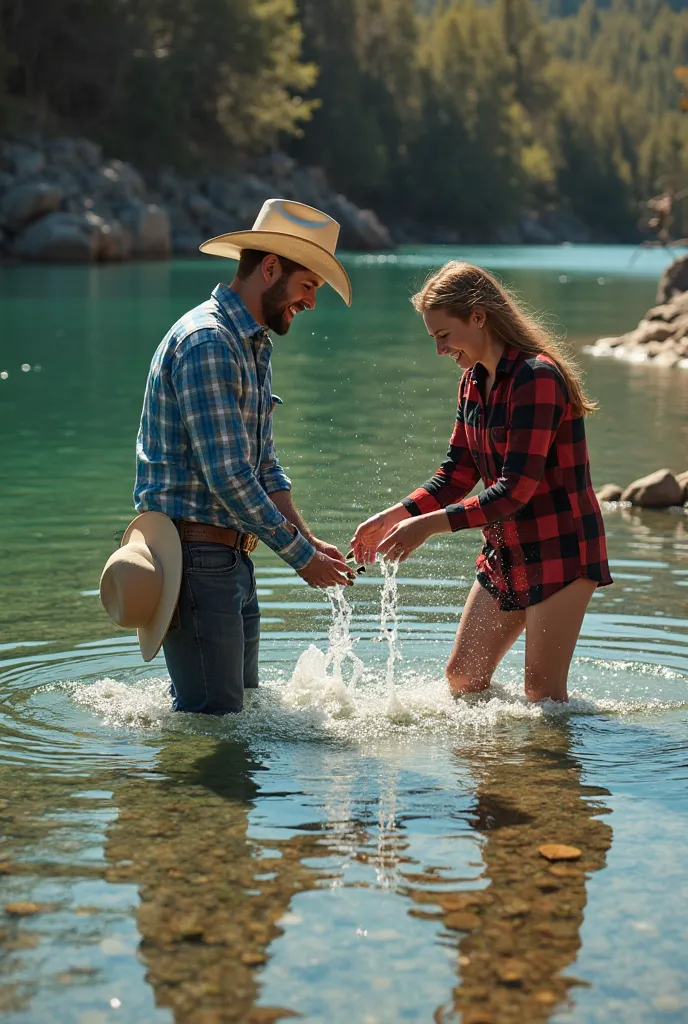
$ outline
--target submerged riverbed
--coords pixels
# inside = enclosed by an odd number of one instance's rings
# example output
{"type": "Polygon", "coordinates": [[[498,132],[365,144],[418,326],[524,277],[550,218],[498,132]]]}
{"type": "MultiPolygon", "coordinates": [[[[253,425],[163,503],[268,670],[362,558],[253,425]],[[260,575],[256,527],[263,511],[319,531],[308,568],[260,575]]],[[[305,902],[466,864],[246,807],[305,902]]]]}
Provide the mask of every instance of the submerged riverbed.
{"type": "MultiPolygon", "coordinates": [[[[180,313],[204,298],[229,267],[221,260],[115,267],[17,267],[0,272],[0,552],[0,917],[0,1007],[10,1024],[267,1022],[294,1016],[321,1024],[417,1022],[684,1022],[688,1015],[686,839],[688,831],[688,516],[618,509],[604,513],[615,585],[595,594],[575,655],[568,708],[532,707],[522,696],[523,645],[509,654],[490,693],[457,703],[448,699],[442,672],[480,544],[477,531],[436,538],[399,569],[394,707],[388,692],[389,645],[380,630],[380,567],[360,578],[350,594],[351,620],[332,635],[333,607],[262,546],[256,554],[263,622],[261,686],[239,718],[210,721],[169,713],[163,660],[144,666],[131,635],[112,626],[97,602],[98,575],[130,513],[134,443],[148,362],[162,334],[180,313]],[[353,642],[338,687],[309,648],[343,643],[353,642]],[[551,865],[538,850],[551,841],[576,846],[581,859],[551,865]],[[357,658],[361,677],[348,687],[357,658]]],[[[594,483],[623,483],[659,467],[688,469],[688,373],[594,359],[582,350],[595,338],[629,329],[651,305],[664,254],[603,247],[402,251],[396,256],[350,258],[355,299],[350,311],[329,294],[275,346],[276,439],[298,503],[318,533],[344,547],[358,521],[404,495],[430,474],[444,454],[455,411],[457,370],[438,358],[407,299],[429,270],[457,252],[494,269],[569,334],[602,410],[587,423],[594,483]]]]}

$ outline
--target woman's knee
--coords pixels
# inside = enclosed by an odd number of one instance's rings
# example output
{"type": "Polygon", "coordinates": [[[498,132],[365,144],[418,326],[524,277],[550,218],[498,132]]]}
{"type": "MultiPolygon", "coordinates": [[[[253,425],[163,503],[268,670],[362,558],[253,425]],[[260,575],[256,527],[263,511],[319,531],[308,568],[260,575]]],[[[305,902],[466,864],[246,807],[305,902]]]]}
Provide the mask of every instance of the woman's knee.
{"type": "Polygon", "coordinates": [[[450,688],[453,693],[464,693],[479,692],[489,688],[492,676],[478,673],[470,673],[465,671],[463,666],[460,666],[450,661],[446,667],[445,671],[445,675],[449,683],[450,688]]]}

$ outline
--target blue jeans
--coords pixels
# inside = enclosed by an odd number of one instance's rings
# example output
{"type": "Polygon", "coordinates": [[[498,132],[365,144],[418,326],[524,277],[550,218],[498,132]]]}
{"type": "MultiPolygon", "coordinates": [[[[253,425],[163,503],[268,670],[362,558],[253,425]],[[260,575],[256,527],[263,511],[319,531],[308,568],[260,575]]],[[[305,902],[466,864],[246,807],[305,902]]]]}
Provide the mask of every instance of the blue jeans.
{"type": "Polygon", "coordinates": [[[217,715],[242,712],[244,689],[258,687],[258,662],[260,618],[253,565],[248,555],[220,544],[200,542],[183,542],[183,574],[178,606],[163,645],[164,654],[171,679],[170,693],[173,699],[173,710],[217,715]]]}

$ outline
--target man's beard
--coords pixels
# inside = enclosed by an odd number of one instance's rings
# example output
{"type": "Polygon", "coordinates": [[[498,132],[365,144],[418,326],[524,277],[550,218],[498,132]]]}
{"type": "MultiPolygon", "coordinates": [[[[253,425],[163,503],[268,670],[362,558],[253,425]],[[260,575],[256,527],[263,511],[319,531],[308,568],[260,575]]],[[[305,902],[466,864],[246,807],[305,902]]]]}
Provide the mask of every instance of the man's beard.
{"type": "Polygon", "coordinates": [[[283,274],[270,288],[265,291],[262,297],[263,319],[266,326],[277,335],[285,335],[289,330],[293,318],[288,315],[289,304],[287,296],[289,278],[283,274]]]}

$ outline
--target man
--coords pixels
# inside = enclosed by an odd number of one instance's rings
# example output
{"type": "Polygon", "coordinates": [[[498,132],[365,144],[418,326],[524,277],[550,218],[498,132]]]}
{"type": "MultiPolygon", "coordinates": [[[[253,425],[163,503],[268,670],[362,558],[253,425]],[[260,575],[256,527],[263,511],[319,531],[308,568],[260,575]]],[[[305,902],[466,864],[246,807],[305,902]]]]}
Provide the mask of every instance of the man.
{"type": "Polygon", "coordinates": [[[290,493],[291,484],[278,461],[272,435],[271,341],[265,328],[284,336],[298,313],[315,308],[317,291],[326,281],[351,305],[351,283],[334,254],[340,226],[320,211],[297,203],[271,199],[264,206],[252,230],[219,236],[201,245],[201,251],[240,260],[232,285],[217,285],[210,299],[183,316],[164,338],[153,358],[147,382],[137,446],[136,510],[162,512],[175,522],[182,542],[184,570],[177,609],[163,644],[174,710],[218,714],[242,711],[244,689],[258,686],[259,611],[253,566],[249,554],[262,539],[313,588],[350,583],[350,573],[339,549],[315,537],[298,511],[290,493]]]}

